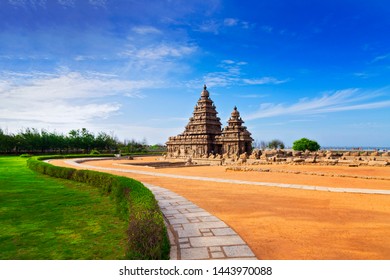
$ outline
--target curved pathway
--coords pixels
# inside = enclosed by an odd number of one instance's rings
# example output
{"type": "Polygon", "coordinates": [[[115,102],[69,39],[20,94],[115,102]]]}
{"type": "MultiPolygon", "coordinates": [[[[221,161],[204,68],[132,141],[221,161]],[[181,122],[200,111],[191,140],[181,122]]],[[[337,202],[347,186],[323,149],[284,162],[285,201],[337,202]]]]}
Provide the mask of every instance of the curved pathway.
{"type": "MultiPolygon", "coordinates": [[[[175,260],[190,260],[225,259],[256,260],[257,258],[249,247],[235,231],[222,221],[181,196],[169,190],[143,182],[144,185],[151,190],[155,197],[164,216],[168,231],[171,246],[170,259],[175,260]]],[[[95,167],[87,165],[79,164],[87,159],[65,160],[67,164],[111,171],[119,171],[116,169],[95,167]]]]}
{"type": "Polygon", "coordinates": [[[181,196],[166,189],[145,183],[142,183],[153,192],[166,219],[171,248],[170,259],[179,260],[220,259],[257,259],[252,251],[236,232],[222,221],[181,196]]]}
{"type": "MultiPolygon", "coordinates": [[[[238,234],[222,221],[184,198],[166,189],[144,183],[154,194],[164,215],[167,224],[171,245],[171,259],[257,259],[249,247],[238,234]]],[[[102,160],[98,158],[89,159],[85,158],[83,159],[74,159],[65,161],[67,164],[92,169],[106,171],[114,171],[126,173],[134,173],[159,177],[166,177],[202,181],[220,182],[234,184],[244,184],[248,185],[299,189],[306,190],[368,194],[375,194],[390,195],[390,190],[357,189],[345,188],[324,187],[290,184],[271,183],[226,179],[179,175],[137,170],[126,169],[114,163],[118,167],[100,167],[81,163],[92,160],[102,160]]]]}
{"type": "MultiPolygon", "coordinates": [[[[65,160],[65,162],[70,165],[81,166],[93,169],[103,170],[110,171],[117,171],[127,173],[133,173],[146,175],[160,177],[165,177],[182,179],[202,181],[207,181],[224,183],[237,184],[251,185],[271,187],[288,188],[307,190],[320,191],[343,193],[373,194],[390,195],[390,190],[371,189],[351,188],[341,188],[318,186],[314,186],[294,184],[273,183],[263,182],[248,181],[227,179],[192,176],[170,174],[166,174],[155,172],[136,170],[125,169],[121,168],[116,168],[100,167],[84,164],[80,164],[86,161],[97,160],[102,160],[99,158],[86,158],[82,159],[65,160]]],[[[122,164],[113,164],[119,166],[122,164]]]]}

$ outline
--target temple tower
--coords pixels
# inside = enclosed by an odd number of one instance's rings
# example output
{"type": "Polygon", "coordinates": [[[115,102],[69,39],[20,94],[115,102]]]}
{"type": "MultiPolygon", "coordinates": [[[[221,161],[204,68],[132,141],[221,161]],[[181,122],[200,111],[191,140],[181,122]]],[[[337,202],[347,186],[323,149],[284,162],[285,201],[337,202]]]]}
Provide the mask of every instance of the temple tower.
{"type": "Polygon", "coordinates": [[[209,92],[204,84],[204,88],[198,101],[194,109],[193,115],[189,120],[184,132],[175,137],[170,137],[167,143],[168,150],[168,154],[175,157],[185,157],[189,156],[196,157],[203,157],[212,154],[221,153],[221,147],[215,142],[216,136],[221,135],[221,124],[220,119],[217,115],[216,107],[210,97],[209,92]]]}
{"type": "Polygon", "coordinates": [[[251,134],[246,127],[242,125],[244,122],[241,118],[239,112],[235,106],[234,109],[229,120],[228,121],[228,125],[224,128],[220,137],[217,138],[218,142],[222,144],[222,148],[223,152],[229,156],[229,157],[235,155],[237,156],[245,152],[249,155],[252,151],[252,143],[253,139],[251,138],[251,134]]]}
{"type": "Polygon", "coordinates": [[[167,143],[167,156],[175,158],[185,158],[189,157],[196,158],[202,158],[209,157],[210,154],[217,155],[227,154],[230,157],[239,155],[246,152],[250,155],[252,148],[252,142],[251,133],[248,132],[246,127],[242,125],[244,123],[240,116],[240,114],[235,107],[228,122],[228,126],[222,130],[222,126],[220,119],[217,115],[216,107],[211,99],[205,84],[201,95],[194,109],[193,114],[185,128],[184,132],[176,136],[170,137],[167,143]]]}

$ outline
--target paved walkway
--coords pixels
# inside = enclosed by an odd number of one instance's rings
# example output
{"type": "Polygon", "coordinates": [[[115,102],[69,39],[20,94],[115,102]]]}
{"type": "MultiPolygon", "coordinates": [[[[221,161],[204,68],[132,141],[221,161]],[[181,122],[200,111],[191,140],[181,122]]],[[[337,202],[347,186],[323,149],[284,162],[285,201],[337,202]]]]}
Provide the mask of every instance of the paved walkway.
{"type": "MultiPolygon", "coordinates": [[[[258,260],[249,247],[235,231],[222,221],[181,196],[169,190],[143,182],[144,185],[151,190],[155,197],[164,216],[168,231],[171,247],[170,259],[175,260],[217,260],[215,259],[258,260]]],[[[86,160],[67,160],[66,163],[73,165],[88,167],[89,168],[119,171],[116,169],[109,169],[79,164],[86,160]]]]}
{"type": "Polygon", "coordinates": [[[222,221],[181,196],[166,189],[145,183],[142,183],[153,192],[166,219],[171,246],[171,253],[170,258],[174,260],[191,260],[214,259],[250,259],[255,260],[257,259],[252,251],[243,240],[239,237],[237,233],[222,221]]]}

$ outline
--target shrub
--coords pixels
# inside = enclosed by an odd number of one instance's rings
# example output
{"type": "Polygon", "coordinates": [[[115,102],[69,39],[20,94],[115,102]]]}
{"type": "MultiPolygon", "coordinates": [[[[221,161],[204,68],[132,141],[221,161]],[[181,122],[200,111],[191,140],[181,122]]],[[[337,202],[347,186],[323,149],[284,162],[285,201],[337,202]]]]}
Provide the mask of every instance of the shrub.
{"type": "Polygon", "coordinates": [[[89,184],[90,185],[99,188],[102,194],[111,196],[116,207],[117,214],[121,219],[130,221],[127,232],[127,258],[132,259],[169,259],[169,254],[170,246],[166,228],[164,223],[163,216],[151,191],[140,182],[130,178],[89,170],[79,170],[72,168],[68,168],[55,166],[39,160],[48,159],[48,157],[33,158],[28,159],[27,164],[29,168],[38,172],[59,178],[68,179],[89,184]]]}
{"type": "Polygon", "coordinates": [[[303,151],[307,150],[312,151],[318,151],[320,148],[320,146],[316,141],[307,139],[308,138],[302,138],[298,140],[297,140],[294,142],[293,143],[292,149],[296,151],[303,151]]]}
{"type": "Polygon", "coordinates": [[[268,143],[268,148],[273,149],[284,149],[285,147],[284,143],[280,140],[276,139],[273,140],[268,143]]]}
{"type": "Polygon", "coordinates": [[[23,154],[21,154],[20,157],[25,158],[32,157],[32,155],[27,153],[23,154]]]}
{"type": "Polygon", "coordinates": [[[100,155],[100,152],[99,151],[94,149],[95,150],[91,150],[90,154],[93,155],[100,155]]]}
{"type": "Polygon", "coordinates": [[[146,209],[142,211],[130,211],[130,218],[128,230],[127,229],[128,238],[127,259],[143,259],[143,256],[148,256],[148,259],[163,259],[165,255],[169,254],[169,241],[167,236],[162,231],[165,226],[162,217],[156,209],[146,209]],[[158,237],[163,236],[164,240],[163,241],[158,237]]]}

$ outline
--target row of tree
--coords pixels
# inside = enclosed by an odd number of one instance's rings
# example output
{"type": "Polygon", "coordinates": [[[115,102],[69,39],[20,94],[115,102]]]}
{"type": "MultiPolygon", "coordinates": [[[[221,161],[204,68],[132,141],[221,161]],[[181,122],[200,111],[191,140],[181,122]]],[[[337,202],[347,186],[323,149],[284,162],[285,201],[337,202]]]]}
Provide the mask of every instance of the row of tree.
{"type": "MultiPolygon", "coordinates": [[[[153,152],[161,152],[165,151],[165,147],[161,145],[148,146],[146,139],[140,141],[133,140],[121,142],[113,134],[109,134],[102,132],[95,134],[89,131],[85,128],[70,131],[65,135],[60,133],[28,128],[15,134],[5,133],[0,127],[0,153],[4,154],[21,153],[89,153],[94,150],[104,153],[116,153],[120,151],[122,153],[136,153],[152,151],[153,152]]],[[[320,146],[316,141],[303,138],[293,142],[292,150],[303,151],[307,150],[314,151],[319,150],[320,146]]],[[[262,141],[254,141],[254,148],[267,149],[285,149],[284,143],[278,138],[268,142],[262,141]]]]}
{"type": "Polygon", "coordinates": [[[85,128],[75,130],[71,130],[68,134],[64,134],[31,128],[20,131],[16,134],[7,133],[0,129],[0,153],[6,154],[29,153],[90,153],[93,149],[103,153],[114,153],[120,151],[123,153],[131,153],[161,150],[161,145],[148,146],[146,140],[140,142],[135,140],[120,142],[113,134],[109,134],[102,132],[95,134],[89,131],[85,128]]]}
{"type": "MultiPolygon", "coordinates": [[[[292,149],[296,151],[305,151],[307,150],[312,151],[316,151],[320,149],[320,146],[316,141],[305,138],[301,138],[301,139],[294,141],[293,144],[292,149]]],[[[271,149],[284,149],[285,147],[284,143],[280,140],[279,139],[275,139],[273,140],[268,142],[262,141],[255,141],[254,144],[254,148],[258,148],[263,150],[268,148],[271,149]]]]}
{"type": "Polygon", "coordinates": [[[285,148],[285,144],[280,140],[279,139],[275,139],[268,142],[266,141],[259,141],[255,140],[253,144],[253,147],[256,148],[263,150],[268,148],[269,149],[283,149],[285,148]]]}

